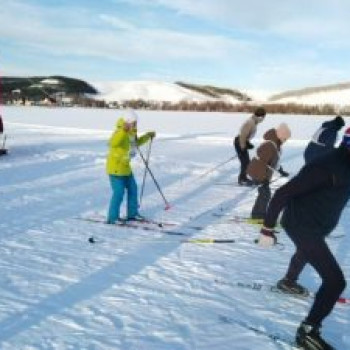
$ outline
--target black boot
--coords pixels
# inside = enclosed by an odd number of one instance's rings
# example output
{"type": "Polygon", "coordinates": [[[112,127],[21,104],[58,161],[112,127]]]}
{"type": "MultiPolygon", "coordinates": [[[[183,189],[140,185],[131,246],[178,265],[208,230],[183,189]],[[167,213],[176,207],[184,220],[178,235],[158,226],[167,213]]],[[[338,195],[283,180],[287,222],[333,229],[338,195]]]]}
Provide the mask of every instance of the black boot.
{"type": "Polygon", "coordinates": [[[323,339],[320,334],[320,327],[318,327],[302,322],[297,331],[296,336],[296,342],[299,347],[304,350],[336,350],[323,339]]]}
{"type": "Polygon", "coordinates": [[[238,179],[238,181],[239,185],[244,186],[253,186],[255,185],[254,182],[246,177],[242,176],[241,175],[238,179]]]}
{"type": "Polygon", "coordinates": [[[307,289],[296,282],[290,280],[286,278],[284,278],[277,282],[277,289],[285,293],[296,295],[307,296],[309,295],[309,291],[307,289]]]}

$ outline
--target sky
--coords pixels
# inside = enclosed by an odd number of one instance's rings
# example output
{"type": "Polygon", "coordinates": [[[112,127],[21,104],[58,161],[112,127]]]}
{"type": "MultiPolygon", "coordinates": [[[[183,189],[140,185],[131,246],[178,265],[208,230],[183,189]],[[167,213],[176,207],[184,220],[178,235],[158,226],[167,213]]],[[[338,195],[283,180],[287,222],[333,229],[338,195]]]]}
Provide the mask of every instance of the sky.
{"type": "Polygon", "coordinates": [[[350,61],[349,21],[350,5],[349,0],[295,0],[287,2],[276,0],[119,0],[1,0],[0,15],[0,76],[65,75],[86,80],[90,82],[144,80],[153,80],[170,82],[181,81],[242,89],[269,91],[273,92],[349,81],[350,61]]]}

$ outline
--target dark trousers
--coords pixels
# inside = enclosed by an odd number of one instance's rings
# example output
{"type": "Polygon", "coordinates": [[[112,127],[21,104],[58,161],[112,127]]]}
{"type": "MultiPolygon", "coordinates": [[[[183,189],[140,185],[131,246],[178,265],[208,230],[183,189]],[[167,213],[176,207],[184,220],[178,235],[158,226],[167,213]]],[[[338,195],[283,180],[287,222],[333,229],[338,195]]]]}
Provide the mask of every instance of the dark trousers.
{"type": "Polygon", "coordinates": [[[246,180],[247,178],[246,171],[247,173],[247,168],[249,164],[250,160],[248,150],[246,149],[242,149],[240,146],[239,141],[239,137],[237,136],[234,141],[234,146],[239,160],[241,164],[241,168],[239,176],[239,180],[246,180]]]}
{"type": "Polygon", "coordinates": [[[291,259],[289,267],[286,276],[289,280],[296,281],[304,267],[308,263],[314,268],[322,279],[322,283],[315,296],[314,302],[308,315],[305,320],[309,324],[317,326],[321,325],[322,321],[329,315],[338,299],[346,286],[346,282],[343,274],[335,258],[329,248],[323,237],[319,237],[312,235],[304,236],[287,232],[288,236],[292,239],[296,247],[296,252],[291,259]]]}
{"type": "Polygon", "coordinates": [[[268,205],[271,199],[271,190],[269,186],[269,182],[265,182],[267,183],[264,183],[258,187],[258,195],[255,201],[254,205],[252,209],[251,216],[254,219],[264,219],[268,205]]]}

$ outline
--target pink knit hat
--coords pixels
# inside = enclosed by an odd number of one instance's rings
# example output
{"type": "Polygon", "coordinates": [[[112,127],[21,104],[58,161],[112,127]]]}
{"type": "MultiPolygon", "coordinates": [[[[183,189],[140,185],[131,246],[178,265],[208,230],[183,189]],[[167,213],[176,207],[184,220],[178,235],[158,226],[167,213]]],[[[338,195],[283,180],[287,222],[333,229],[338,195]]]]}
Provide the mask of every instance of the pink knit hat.
{"type": "Polygon", "coordinates": [[[285,142],[287,140],[291,137],[291,132],[287,124],[286,123],[282,123],[277,127],[276,132],[278,138],[281,142],[285,142]]]}

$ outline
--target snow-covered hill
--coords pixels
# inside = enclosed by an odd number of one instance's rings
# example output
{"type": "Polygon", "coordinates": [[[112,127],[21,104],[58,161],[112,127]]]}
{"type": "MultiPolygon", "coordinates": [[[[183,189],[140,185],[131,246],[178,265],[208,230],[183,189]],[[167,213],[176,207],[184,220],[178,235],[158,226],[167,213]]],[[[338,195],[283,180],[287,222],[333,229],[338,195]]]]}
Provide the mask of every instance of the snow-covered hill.
{"type": "MultiPolygon", "coordinates": [[[[4,118],[9,154],[0,159],[0,350],[287,350],[291,347],[261,334],[265,331],[292,339],[299,324],[310,307],[312,299],[294,298],[248,287],[257,283],[274,284],[285,272],[289,260],[294,251],[294,246],[282,231],[279,235],[280,248],[263,249],[252,242],[258,235],[259,227],[230,221],[233,215],[249,215],[257,190],[235,186],[240,166],[236,159],[205,176],[201,176],[210,169],[233,156],[232,139],[248,115],[244,114],[139,111],[139,133],[154,129],[157,133],[151,149],[150,166],[171,206],[170,210],[164,210],[165,204],[148,175],[140,212],[149,217],[174,224],[167,231],[181,231],[184,236],[153,231],[110,226],[84,221],[78,218],[94,215],[105,216],[111,193],[105,169],[107,142],[118,117],[118,110],[66,108],[4,107],[1,112],[4,118]],[[235,242],[222,244],[186,243],[183,239],[208,239],[235,240],[235,242]],[[93,245],[87,242],[92,235],[101,242],[93,245]],[[253,332],[250,327],[260,329],[260,334],[253,332]]],[[[328,117],[268,116],[260,125],[254,144],[258,144],[265,130],[283,121],[291,125],[292,139],[284,146],[281,164],[294,175],[303,163],[302,154],[306,143],[316,129],[328,117]]],[[[323,334],[339,350],[350,349],[350,305],[338,304],[324,324],[323,334]]],[[[348,280],[350,275],[350,211],[347,207],[334,234],[328,241],[348,280]]],[[[308,268],[303,272],[300,282],[314,292],[321,281],[315,272],[308,268]]],[[[143,161],[137,156],[132,164],[137,182],[141,183],[144,171],[143,161]]],[[[349,284],[343,295],[350,298],[349,284]]],[[[146,154],[148,148],[146,144],[142,149],[146,154]]]]}
{"type": "Polygon", "coordinates": [[[238,99],[226,94],[221,96],[218,99],[181,86],[175,83],[171,83],[158,81],[120,81],[116,82],[98,82],[93,84],[100,93],[95,97],[109,102],[116,101],[123,101],[140,99],[145,101],[160,102],[165,101],[175,103],[183,101],[194,101],[198,102],[213,101],[222,101],[232,103],[241,103],[238,99]]]}
{"type": "MultiPolygon", "coordinates": [[[[172,83],[157,81],[121,81],[117,82],[101,82],[93,84],[100,93],[95,97],[109,102],[116,101],[120,102],[128,100],[135,100],[140,99],[145,101],[160,102],[166,101],[174,103],[185,101],[194,101],[198,102],[213,101],[221,101],[233,104],[242,103],[242,100],[230,94],[220,94],[219,97],[212,97],[194,90],[172,83]]],[[[306,105],[314,105],[318,106],[328,104],[341,107],[350,105],[350,84],[336,84],[334,85],[325,86],[282,92],[278,93],[269,91],[249,89],[244,91],[254,104],[283,104],[292,103],[306,105]]]]}
{"type": "Polygon", "coordinates": [[[350,106],[350,83],[346,83],[342,84],[337,84],[320,87],[308,88],[303,89],[284,92],[271,96],[267,99],[269,103],[293,103],[307,105],[325,105],[327,104],[337,106],[350,106]]]}

